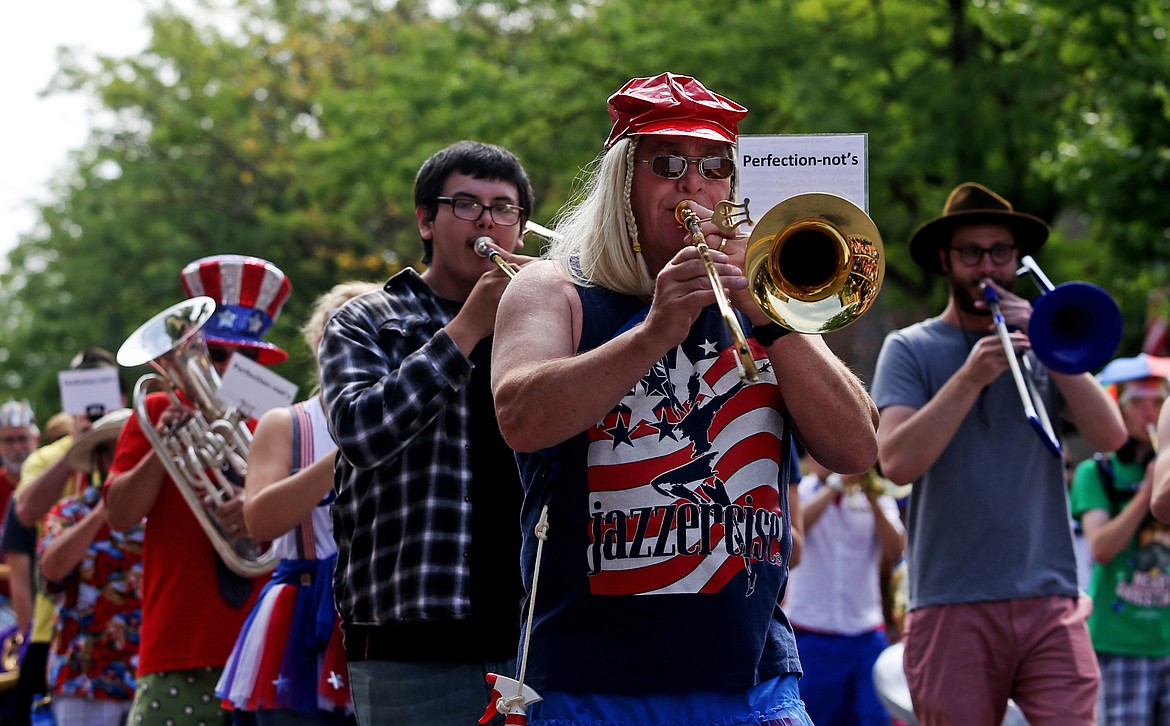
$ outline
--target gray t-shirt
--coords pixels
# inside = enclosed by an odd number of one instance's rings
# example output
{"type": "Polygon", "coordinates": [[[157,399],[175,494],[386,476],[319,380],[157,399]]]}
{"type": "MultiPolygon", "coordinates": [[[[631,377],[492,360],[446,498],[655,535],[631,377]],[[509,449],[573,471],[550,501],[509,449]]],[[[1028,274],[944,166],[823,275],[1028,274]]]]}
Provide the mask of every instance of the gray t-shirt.
{"type": "MultiPolygon", "coordinates": [[[[1058,595],[1077,596],[1078,588],[1064,471],[1061,459],[1049,451],[1026,419],[1011,373],[1005,373],[984,390],[937,461],[914,484],[909,510],[907,554],[908,562],[909,607],[1058,595]]],[[[978,335],[933,318],[888,335],[879,354],[872,391],[876,406],[904,405],[917,409],[925,405],[965,361],[978,335]]],[[[1062,401],[1045,368],[1033,357],[1034,380],[1055,426],[1062,401]]]]}

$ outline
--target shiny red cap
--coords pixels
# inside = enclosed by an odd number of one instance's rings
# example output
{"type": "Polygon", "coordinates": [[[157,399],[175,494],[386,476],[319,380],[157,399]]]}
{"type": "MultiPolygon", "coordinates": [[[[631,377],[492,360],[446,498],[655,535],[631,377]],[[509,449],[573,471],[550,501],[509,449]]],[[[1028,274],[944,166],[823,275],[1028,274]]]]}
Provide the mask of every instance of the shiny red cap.
{"type": "Polygon", "coordinates": [[[693,77],[664,73],[654,77],[632,79],[608,99],[608,108],[613,127],[605,146],[606,150],[624,136],[642,134],[674,135],[702,138],[734,144],[738,135],[738,123],[748,112],[746,108],[709,90],[693,77]]]}

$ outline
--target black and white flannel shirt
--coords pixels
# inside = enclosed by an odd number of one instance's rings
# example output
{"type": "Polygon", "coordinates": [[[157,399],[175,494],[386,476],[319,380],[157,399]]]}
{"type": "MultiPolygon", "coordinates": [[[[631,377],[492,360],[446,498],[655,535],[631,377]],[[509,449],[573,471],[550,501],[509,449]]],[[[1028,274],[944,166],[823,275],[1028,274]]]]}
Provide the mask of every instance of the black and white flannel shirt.
{"type": "Polygon", "coordinates": [[[454,316],[449,306],[410,268],[392,277],[382,290],[352,299],[329,321],[319,352],[322,392],[331,430],[340,451],[335,466],[336,501],[331,509],[338,555],[334,577],[335,603],[343,622],[370,626],[419,620],[460,620],[470,616],[471,475],[468,388],[472,365],[442,329],[454,316]]]}

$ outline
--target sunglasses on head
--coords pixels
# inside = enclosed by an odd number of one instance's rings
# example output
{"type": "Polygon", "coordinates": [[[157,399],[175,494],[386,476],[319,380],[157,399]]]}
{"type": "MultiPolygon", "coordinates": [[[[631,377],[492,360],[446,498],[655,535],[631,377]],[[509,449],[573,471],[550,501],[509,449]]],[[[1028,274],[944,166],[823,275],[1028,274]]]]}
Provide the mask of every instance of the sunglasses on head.
{"type": "Polygon", "coordinates": [[[723,180],[728,178],[733,174],[735,167],[734,162],[731,158],[718,156],[697,157],[693,156],[669,155],[660,155],[650,159],[635,159],[635,163],[649,164],[652,172],[659,177],[672,180],[680,178],[687,173],[690,163],[696,163],[700,175],[709,180],[723,180]]]}

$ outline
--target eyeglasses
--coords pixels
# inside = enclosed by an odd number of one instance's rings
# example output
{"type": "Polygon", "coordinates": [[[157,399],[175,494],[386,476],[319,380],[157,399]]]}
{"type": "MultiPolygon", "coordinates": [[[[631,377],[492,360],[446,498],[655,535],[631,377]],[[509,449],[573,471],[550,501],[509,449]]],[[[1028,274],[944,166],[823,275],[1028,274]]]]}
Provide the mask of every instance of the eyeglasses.
{"type": "Polygon", "coordinates": [[[467,198],[437,197],[436,202],[450,204],[454,215],[458,218],[467,221],[478,221],[485,210],[489,211],[492,222],[504,226],[512,226],[517,224],[524,212],[524,208],[510,204],[499,204],[486,206],[477,201],[467,198]]]}
{"type": "Polygon", "coordinates": [[[960,260],[967,266],[978,266],[985,255],[989,256],[994,264],[999,265],[1005,264],[1012,260],[1013,253],[1017,248],[1016,244],[999,243],[989,248],[985,248],[973,245],[969,246],[954,247],[950,248],[958,253],[960,260]]]}
{"type": "Polygon", "coordinates": [[[12,444],[20,444],[29,442],[32,438],[31,435],[25,434],[17,434],[15,435],[8,435],[0,437],[0,443],[11,445],[12,444]]]}
{"type": "Polygon", "coordinates": [[[705,178],[711,180],[723,180],[728,178],[733,174],[735,166],[732,158],[715,156],[701,157],[673,155],[661,155],[648,160],[635,159],[636,163],[650,164],[651,171],[657,176],[671,180],[680,178],[686,174],[690,163],[695,161],[699,173],[705,178]]]}

